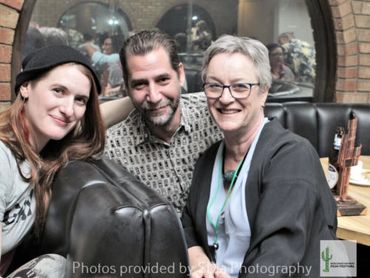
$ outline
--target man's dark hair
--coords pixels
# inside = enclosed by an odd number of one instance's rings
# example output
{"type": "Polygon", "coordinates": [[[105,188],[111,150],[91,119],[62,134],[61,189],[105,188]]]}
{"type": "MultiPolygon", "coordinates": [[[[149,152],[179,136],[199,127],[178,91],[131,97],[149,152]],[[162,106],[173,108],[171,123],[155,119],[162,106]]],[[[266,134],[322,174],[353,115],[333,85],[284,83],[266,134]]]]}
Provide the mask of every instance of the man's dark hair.
{"type": "Polygon", "coordinates": [[[284,50],[284,49],[280,44],[276,43],[269,43],[271,44],[267,44],[266,46],[270,54],[273,50],[274,50],[278,48],[280,48],[283,52],[284,50]]]}
{"type": "Polygon", "coordinates": [[[152,31],[142,31],[129,37],[124,43],[120,51],[120,57],[122,68],[124,80],[125,80],[126,88],[129,88],[128,80],[129,70],[128,72],[127,58],[130,56],[140,55],[142,56],[156,49],[162,48],[168,53],[170,60],[171,66],[177,73],[180,60],[178,56],[176,42],[172,37],[167,34],[156,30],[152,31]]]}

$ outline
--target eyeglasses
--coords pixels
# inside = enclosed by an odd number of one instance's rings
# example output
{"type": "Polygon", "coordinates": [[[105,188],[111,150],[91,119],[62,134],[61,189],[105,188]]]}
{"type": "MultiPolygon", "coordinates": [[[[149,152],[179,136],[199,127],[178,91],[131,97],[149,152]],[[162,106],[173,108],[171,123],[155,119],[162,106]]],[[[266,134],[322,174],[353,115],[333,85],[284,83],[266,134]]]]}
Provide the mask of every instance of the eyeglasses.
{"type": "Polygon", "coordinates": [[[248,98],[250,95],[253,86],[258,86],[261,84],[259,83],[238,83],[227,85],[225,85],[217,83],[204,83],[203,86],[205,93],[208,98],[220,98],[222,95],[225,88],[229,89],[229,91],[231,95],[234,99],[239,99],[248,98]]]}

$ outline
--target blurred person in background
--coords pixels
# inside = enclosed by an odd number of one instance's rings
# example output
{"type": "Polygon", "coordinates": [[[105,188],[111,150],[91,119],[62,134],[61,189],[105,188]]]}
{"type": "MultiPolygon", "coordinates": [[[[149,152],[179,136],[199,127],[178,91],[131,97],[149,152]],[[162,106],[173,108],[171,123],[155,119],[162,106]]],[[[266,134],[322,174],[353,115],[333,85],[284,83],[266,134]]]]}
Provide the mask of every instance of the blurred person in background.
{"type": "Polygon", "coordinates": [[[295,78],[297,82],[313,84],[315,80],[316,72],[316,55],[315,48],[311,46],[308,42],[295,38],[294,33],[290,32],[286,32],[279,35],[278,40],[279,44],[283,47],[284,51],[284,58],[285,62],[289,68],[294,72],[295,78]]]}
{"type": "Polygon", "coordinates": [[[284,56],[283,49],[280,45],[276,43],[273,43],[266,46],[269,52],[269,60],[270,62],[272,79],[275,80],[279,80],[289,82],[293,82],[295,81],[295,77],[293,73],[288,66],[285,65],[284,60],[284,56]]]}
{"type": "Polygon", "coordinates": [[[208,27],[207,23],[203,20],[199,20],[196,24],[194,28],[192,30],[192,46],[194,51],[202,51],[206,50],[209,45],[211,44],[212,40],[212,35],[208,27]]]}
{"type": "Polygon", "coordinates": [[[61,28],[53,27],[49,27],[43,26],[45,27],[40,27],[39,30],[42,34],[44,38],[45,46],[60,45],[69,45],[67,33],[63,30],[61,28]]]}
{"type": "Polygon", "coordinates": [[[27,30],[25,44],[22,50],[22,61],[27,55],[35,50],[45,46],[45,41],[43,36],[38,27],[30,25],[28,29],[27,30]]]}
{"type": "Polygon", "coordinates": [[[123,43],[123,36],[113,35],[115,36],[108,36],[104,39],[103,44],[101,48],[102,53],[90,40],[79,47],[84,50],[91,59],[93,67],[97,70],[101,77],[101,81],[103,89],[102,96],[122,96],[126,94],[125,91],[123,76],[119,55],[119,51],[123,43]]]}

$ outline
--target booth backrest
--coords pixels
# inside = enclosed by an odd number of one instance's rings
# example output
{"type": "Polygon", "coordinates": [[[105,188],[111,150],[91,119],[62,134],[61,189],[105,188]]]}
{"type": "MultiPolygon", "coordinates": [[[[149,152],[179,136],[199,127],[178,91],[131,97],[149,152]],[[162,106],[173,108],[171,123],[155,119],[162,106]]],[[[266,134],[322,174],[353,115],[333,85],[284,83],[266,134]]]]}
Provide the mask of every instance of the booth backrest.
{"type": "Polygon", "coordinates": [[[304,137],[310,141],[317,151],[320,157],[327,157],[332,149],[334,136],[337,126],[346,127],[352,111],[358,118],[357,136],[357,141],[362,144],[362,155],[370,155],[370,104],[348,104],[326,103],[317,103],[289,102],[287,103],[267,103],[265,107],[265,114],[269,117],[275,117],[281,122],[284,127],[304,137]]]}
{"type": "Polygon", "coordinates": [[[102,159],[93,162],[75,161],[70,163],[58,173],[53,186],[53,193],[41,242],[36,244],[30,239],[25,241],[17,250],[16,259],[18,265],[38,255],[49,253],[56,253],[67,257],[68,272],[67,277],[188,277],[187,267],[188,263],[186,243],[181,224],[173,207],[155,192],[140,182],[123,167],[109,160],[102,159]],[[101,272],[96,272],[99,267],[101,272]],[[160,272],[155,272],[160,268],[160,272]]]}

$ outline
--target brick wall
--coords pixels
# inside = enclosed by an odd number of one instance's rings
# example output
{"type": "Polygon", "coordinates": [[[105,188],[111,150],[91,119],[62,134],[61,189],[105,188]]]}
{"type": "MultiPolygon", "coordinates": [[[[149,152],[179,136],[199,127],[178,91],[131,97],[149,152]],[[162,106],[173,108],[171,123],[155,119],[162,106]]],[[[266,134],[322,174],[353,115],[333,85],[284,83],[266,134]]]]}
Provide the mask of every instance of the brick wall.
{"type": "Polygon", "coordinates": [[[338,67],[337,71],[336,94],[336,101],[345,103],[350,102],[370,103],[370,0],[357,1],[353,0],[329,0],[333,16],[337,42],[337,50],[338,56],[337,61],[338,67]]]}
{"type": "MultiPolygon", "coordinates": [[[[351,102],[370,103],[370,0],[327,0],[331,8],[335,29],[338,56],[337,61],[336,102],[351,102]]],[[[0,0],[0,111],[11,103],[11,90],[10,85],[12,56],[15,32],[24,0],[0,0]]],[[[138,0],[136,1],[117,1],[120,8],[125,11],[131,21],[133,30],[153,27],[159,20],[158,14],[164,14],[169,8],[187,1],[167,0],[161,4],[157,1],[138,0]]],[[[198,0],[196,4],[206,9],[215,20],[218,33],[224,33],[222,22],[227,19],[218,11],[226,11],[235,4],[235,0],[223,0],[225,7],[215,7],[209,4],[209,0],[198,0]]],[[[77,0],[53,1],[53,9],[47,12],[43,11],[34,15],[43,19],[47,25],[55,26],[61,14],[57,12],[75,4],[77,0]]],[[[108,0],[101,1],[108,4],[108,0]]],[[[46,0],[38,0],[39,3],[46,0]]]]}
{"type": "Polygon", "coordinates": [[[0,111],[4,110],[9,104],[11,99],[11,90],[10,88],[11,72],[12,46],[14,41],[14,37],[15,31],[19,17],[19,12],[23,5],[23,0],[0,0],[0,111]]]}

